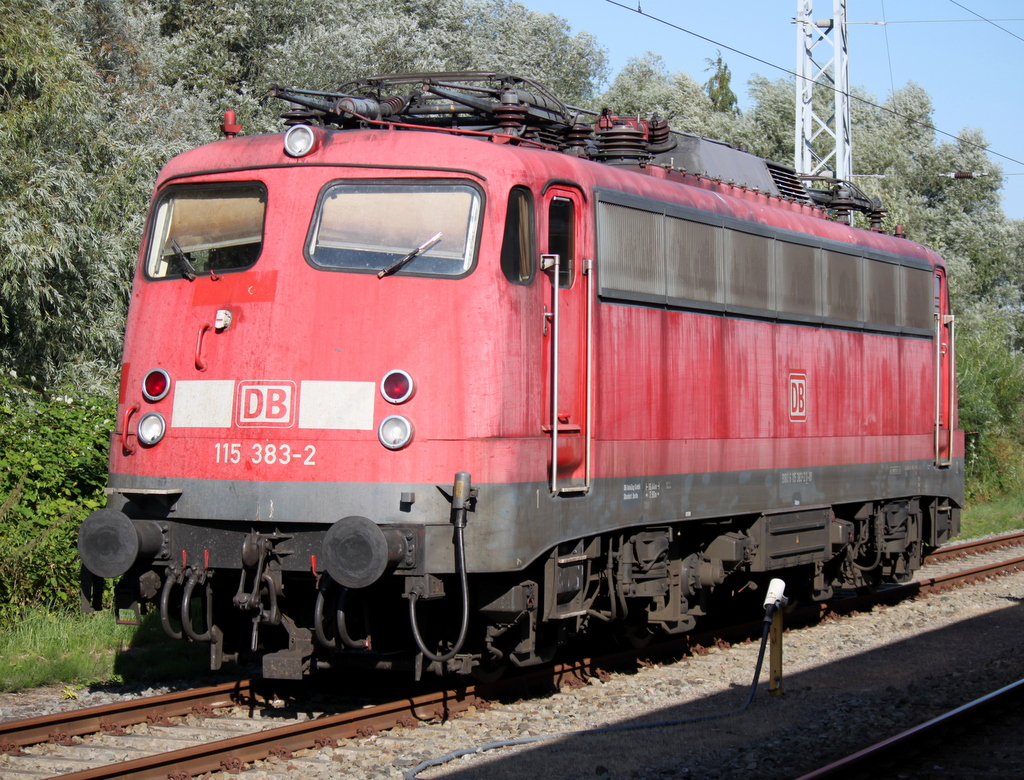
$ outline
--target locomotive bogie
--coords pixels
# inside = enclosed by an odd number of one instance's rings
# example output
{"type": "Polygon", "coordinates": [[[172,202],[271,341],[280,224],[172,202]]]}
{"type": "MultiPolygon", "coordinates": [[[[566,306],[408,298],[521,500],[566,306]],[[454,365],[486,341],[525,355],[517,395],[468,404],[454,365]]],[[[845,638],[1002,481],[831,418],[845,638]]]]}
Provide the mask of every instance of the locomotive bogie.
{"type": "Polygon", "coordinates": [[[691,629],[722,598],[781,575],[807,598],[828,599],[837,587],[869,587],[910,577],[924,550],[957,534],[963,494],[963,433],[956,427],[953,334],[942,258],[911,242],[828,220],[795,178],[763,160],[698,139],[670,140],[653,124],[648,152],[638,151],[638,131],[618,128],[595,153],[575,122],[563,154],[544,138],[387,125],[366,117],[345,130],[297,124],[287,135],[234,137],[173,158],[157,183],[131,296],[106,508],[87,519],[80,535],[86,602],[94,602],[99,578],[119,579],[117,606],[154,605],[168,634],[211,644],[211,661],[262,655],[267,676],[299,677],[323,666],[353,664],[455,673],[543,663],[564,643],[605,623],[634,642],[691,629]],[[757,182],[758,192],[696,176],[651,153],[696,160],[727,156],[757,182]]]}

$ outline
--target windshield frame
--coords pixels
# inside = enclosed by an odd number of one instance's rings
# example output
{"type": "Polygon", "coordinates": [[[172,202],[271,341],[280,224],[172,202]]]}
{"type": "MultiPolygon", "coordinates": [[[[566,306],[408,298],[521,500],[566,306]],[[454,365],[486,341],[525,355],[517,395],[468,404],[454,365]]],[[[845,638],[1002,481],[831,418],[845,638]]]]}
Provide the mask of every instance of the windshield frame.
{"type": "MultiPolygon", "coordinates": [[[[333,179],[325,183],[318,195],[303,249],[303,253],[307,263],[317,271],[347,273],[378,276],[379,268],[363,268],[327,265],[316,262],[311,251],[319,230],[323,212],[323,204],[333,189],[340,186],[394,186],[427,187],[432,186],[469,188],[476,196],[475,231],[470,232],[468,224],[466,233],[472,256],[465,270],[457,274],[418,271],[415,259],[404,265],[396,272],[385,276],[381,282],[398,277],[414,277],[452,280],[465,278],[474,272],[478,264],[487,203],[484,189],[475,182],[461,178],[426,178],[402,176],[398,177],[351,178],[333,179]]],[[[429,229],[425,234],[412,242],[407,248],[411,252],[438,231],[429,229]]]]}
{"type": "MultiPolygon", "coordinates": [[[[161,190],[154,199],[146,227],[146,241],[141,260],[142,274],[146,280],[156,282],[171,280],[181,281],[189,279],[171,257],[170,262],[174,269],[163,275],[155,275],[150,271],[160,247],[156,246],[158,229],[161,223],[161,210],[170,199],[180,192],[199,192],[206,191],[228,193],[232,190],[255,190],[260,193],[263,203],[263,214],[260,226],[260,250],[253,262],[247,265],[212,269],[217,276],[247,271],[256,266],[262,257],[266,242],[266,225],[269,206],[269,194],[267,184],[258,180],[232,180],[191,183],[171,183],[161,190]]],[[[211,276],[210,269],[200,270],[196,269],[195,278],[207,278],[211,276]]]]}

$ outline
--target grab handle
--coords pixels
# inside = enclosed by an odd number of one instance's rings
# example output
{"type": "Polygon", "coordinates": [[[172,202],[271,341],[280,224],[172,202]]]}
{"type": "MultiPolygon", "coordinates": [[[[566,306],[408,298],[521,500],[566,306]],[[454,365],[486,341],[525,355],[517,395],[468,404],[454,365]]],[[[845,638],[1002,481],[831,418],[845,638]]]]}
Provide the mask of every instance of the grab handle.
{"type": "Polygon", "coordinates": [[[121,434],[122,440],[122,447],[126,454],[133,454],[136,448],[130,444],[129,437],[129,424],[133,415],[140,410],[140,404],[135,404],[125,410],[122,426],[122,430],[121,434]]]}
{"type": "Polygon", "coordinates": [[[205,333],[214,327],[209,323],[203,323],[199,330],[196,344],[194,361],[196,369],[200,371],[206,371],[207,367],[207,363],[203,359],[201,355],[205,333]]]}

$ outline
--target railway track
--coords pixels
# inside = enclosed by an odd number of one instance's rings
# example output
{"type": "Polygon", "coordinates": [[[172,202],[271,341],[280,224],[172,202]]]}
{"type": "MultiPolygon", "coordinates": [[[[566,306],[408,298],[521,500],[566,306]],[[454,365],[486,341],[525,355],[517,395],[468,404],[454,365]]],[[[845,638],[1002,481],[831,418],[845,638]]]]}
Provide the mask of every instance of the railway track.
{"type": "Polygon", "coordinates": [[[928,778],[996,777],[1001,778],[1018,776],[1024,751],[1019,740],[1024,721],[1020,706],[1024,699],[1024,680],[1019,680],[996,691],[802,776],[797,780],[851,779],[872,776],[898,777],[907,780],[924,780],[928,778]]]}
{"type": "MultiPolygon", "coordinates": [[[[66,780],[100,780],[104,778],[181,779],[219,770],[236,771],[250,762],[272,756],[287,757],[299,750],[335,744],[338,740],[369,735],[392,728],[448,720],[472,708],[486,708],[490,699],[523,695],[526,690],[584,684],[590,677],[603,677],[604,670],[637,663],[638,652],[630,651],[595,659],[581,659],[496,684],[429,693],[397,701],[330,714],[290,715],[295,721],[280,727],[274,708],[284,706],[279,682],[243,681],[26,720],[0,723],[0,777],[24,780],[60,775],[66,780]],[[158,744],[162,747],[139,747],[140,743],[158,744]]],[[[878,602],[888,603],[1012,571],[1024,570],[1024,558],[997,552],[1013,545],[1024,545],[1023,533],[947,547],[927,559],[924,578],[867,596],[842,599],[804,609],[786,617],[789,625],[815,622],[826,614],[863,610],[878,602]],[[976,565],[966,570],[945,573],[933,571],[934,567],[969,554],[976,565]]],[[[679,656],[695,648],[738,641],[760,633],[760,622],[654,645],[639,653],[644,662],[679,656]]]]}
{"type": "Polygon", "coordinates": [[[1024,531],[1010,533],[982,539],[970,540],[958,544],[945,546],[934,551],[925,557],[924,563],[926,566],[971,555],[976,555],[1010,547],[1024,545],[1024,531]]]}

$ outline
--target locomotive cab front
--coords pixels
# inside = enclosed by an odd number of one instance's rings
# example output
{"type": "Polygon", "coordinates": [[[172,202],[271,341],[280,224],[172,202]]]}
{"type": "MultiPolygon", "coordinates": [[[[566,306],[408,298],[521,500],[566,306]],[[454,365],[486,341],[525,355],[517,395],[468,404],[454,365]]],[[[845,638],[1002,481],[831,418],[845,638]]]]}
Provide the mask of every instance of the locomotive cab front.
{"type": "MultiPolygon", "coordinates": [[[[308,670],[314,633],[327,644],[366,650],[373,640],[336,623],[339,587],[405,590],[404,577],[456,570],[451,534],[453,476],[465,468],[474,439],[495,438],[492,392],[466,392],[495,385],[486,359],[502,305],[476,268],[481,242],[500,242],[485,226],[485,177],[430,165],[366,163],[384,133],[369,131],[343,141],[307,127],[316,142],[313,153],[297,158],[274,136],[227,140],[182,156],[171,163],[158,184],[132,295],[116,431],[111,438],[110,505],[84,523],[79,544],[85,569],[97,577],[122,578],[121,607],[154,601],[168,633],[212,642],[217,659],[244,651],[285,649],[267,673],[295,676],[308,670]],[[434,527],[449,539],[431,548],[434,527]],[[255,625],[251,635],[238,639],[241,624],[255,625]]],[[[408,631],[391,625],[375,635],[377,647],[387,648],[387,633],[408,631]]],[[[350,595],[347,610],[363,609],[350,595]]],[[[410,155],[399,143],[392,156],[410,155]]]]}

